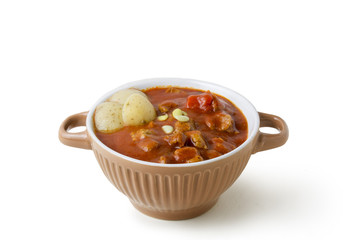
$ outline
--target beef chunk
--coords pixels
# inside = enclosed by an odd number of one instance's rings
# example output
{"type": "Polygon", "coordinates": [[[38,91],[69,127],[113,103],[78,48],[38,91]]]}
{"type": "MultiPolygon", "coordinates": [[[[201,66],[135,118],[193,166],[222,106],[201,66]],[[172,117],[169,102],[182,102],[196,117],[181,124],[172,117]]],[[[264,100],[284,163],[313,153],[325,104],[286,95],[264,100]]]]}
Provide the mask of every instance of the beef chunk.
{"type": "Polygon", "coordinates": [[[210,129],[220,131],[234,132],[234,123],[232,117],[228,114],[223,112],[219,112],[211,116],[206,117],[205,122],[205,123],[210,129]]]}
{"type": "Polygon", "coordinates": [[[206,157],[207,155],[208,159],[211,159],[222,155],[222,154],[215,150],[207,150],[206,153],[206,157]]]}
{"type": "Polygon", "coordinates": [[[201,132],[197,130],[192,130],[194,131],[189,131],[185,133],[190,139],[192,143],[195,147],[200,148],[206,149],[208,148],[206,143],[204,139],[201,134],[201,132]]]}
{"type": "Polygon", "coordinates": [[[194,125],[193,121],[184,122],[176,121],[175,126],[175,130],[180,132],[184,132],[189,131],[194,129],[194,125]]]}
{"type": "Polygon", "coordinates": [[[167,158],[169,157],[164,156],[160,156],[159,163],[167,163],[169,159],[167,158]]]}
{"type": "Polygon", "coordinates": [[[200,155],[196,148],[192,147],[183,147],[176,150],[175,149],[174,156],[175,160],[179,163],[189,163],[196,162],[204,160],[203,159],[200,155]]]}
{"type": "Polygon", "coordinates": [[[221,138],[220,137],[216,137],[211,139],[211,143],[215,146],[213,146],[214,150],[218,151],[219,153],[224,154],[236,148],[236,146],[230,143],[226,142],[221,138]]]}
{"type": "Polygon", "coordinates": [[[168,112],[171,108],[175,108],[179,105],[178,104],[172,101],[164,101],[158,105],[158,108],[160,112],[164,113],[168,112]]]}
{"type": "Polygon", "coordinates": [[[186,139],[186,137],[182,132],[178,131],[174,131],[172,134],[168,135],[165,136],[164,139],[170,146],[175,146],[180,147],[184,146],[186,139]]]}
{"type": "Polygon", "coordinates": [[[150,152],[151,151],[157,147],[158,147],[159,143],[155,140],[150,138],[145,138],[137,142],[137,146],[141,149],[146,152],[150,152]]]}
{"type": "Polygon", "coordinates": [[[184,92],[184,91],[178,88],[172,87],[170,87],[164,92],[169,93],[180,93],[184,92]]]}
{"type": "Polygon", "coordinates": [[[169,143],[170,146],[175,146],[180,147],[184,146],[185,143],[187,138],[185,134],[183,133],[185,132],[193,129],[193,121],[185,122],[176,121],[175,125],[175,129],[173,133],[164,137],[164,140],[169,143]]]}
{"type": "Polygon", "coordinates": [[[148,129],[140,129],[135,132],[132,132],[131,135],[133,141],[138,141],[147,137],[151,135],[152,134],[153,134],[152,130],[148,129]]]}

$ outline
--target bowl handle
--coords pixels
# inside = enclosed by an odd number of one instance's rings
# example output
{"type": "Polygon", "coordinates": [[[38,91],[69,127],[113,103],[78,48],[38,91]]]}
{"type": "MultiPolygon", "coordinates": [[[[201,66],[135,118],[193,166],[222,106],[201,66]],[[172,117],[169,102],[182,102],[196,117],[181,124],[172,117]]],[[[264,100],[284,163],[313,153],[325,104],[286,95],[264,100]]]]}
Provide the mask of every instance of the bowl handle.
{"type": "Polygon", "coordinates": [[[289,135],[289,131],[286,123],[284,120],[277,116],[269,114],[259,112],[260,122],[260,127],[270,127],[275,128],[280,131],[276,134],[270,134],[259,131],[259,133],[255,146],[253,150],[253,154],[257,152],[263,151],[279,147],[286,143],[287,140],[289,135]]]}
{"type": "Polygon", "coordinates": [[[64,144],[73,147],[81,148],[86,149],[91,149],[91,145],[89,137],[86,131],[87,130],[85,130],[81,132],[73,133],[69,132],[70,129],[81,126],[86,126],[86,121],[87,113],[89,112],[83,112],[81,113],[75,114],[65,119],[62,123],[59,130],[59,140],[64,144]]]}

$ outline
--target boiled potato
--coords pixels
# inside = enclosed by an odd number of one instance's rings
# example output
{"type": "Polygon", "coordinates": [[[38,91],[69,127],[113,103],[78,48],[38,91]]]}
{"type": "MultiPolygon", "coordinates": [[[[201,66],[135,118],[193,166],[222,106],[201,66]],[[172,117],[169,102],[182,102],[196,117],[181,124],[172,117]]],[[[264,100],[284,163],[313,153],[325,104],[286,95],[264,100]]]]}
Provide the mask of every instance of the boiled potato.
{"type": "Polygon", "coordinates": [[[94,121],[95,119],[95,125],[97,129],[98,130],[102,132],[112,132],[117,130],[123,127],[124,125],[123,119],[122,116],[122,105],[117,102],[103,102],[96,107],[95,116],[94,121]]]}
{"type": "Polygon", "coordinates": [[[123,120],[125,125],[135,126],[138,125],[142,125],[151,121],[155,119],[156,118],[156,114],[155,110],[153,106],[146,96],[143,95],[138,93],[134,93],[129,96],[125,102],[122,110],[122,114],[123,120]]]}
{"type": "Polygon", "coordinates": [[[146,97],[145,93],[142,92],[136,89],[122,89],[112,95],[107,101],[114,102],[119,102],[123,106],[129,96],[135,93],[137,93],[143,95],[145,97],[146,97]]]}

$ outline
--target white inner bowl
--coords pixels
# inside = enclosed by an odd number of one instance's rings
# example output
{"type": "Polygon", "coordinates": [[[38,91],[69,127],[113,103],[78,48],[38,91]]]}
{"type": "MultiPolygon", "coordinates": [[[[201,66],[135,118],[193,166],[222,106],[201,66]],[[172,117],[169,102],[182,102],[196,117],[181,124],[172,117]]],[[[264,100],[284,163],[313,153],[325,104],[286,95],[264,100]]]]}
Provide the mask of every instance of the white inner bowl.
{"type": "Polygon", "coordinates": [[[258,113],[254,106],[244,97],[238,93],[232,90],[216,84],[192,79],[174,78],[154,78],[150,79],[146,79],[127,83],[103,95],[93,106],[88,113],[86,121],[86,127],[89,134],[96,143],[111,153],[127,160],[147,165],[167,167],[188,167],[205,164],[215,161],[218,161],[241,150],[244,147],[255,137],[259,128],[259,122],[260,122],[258,113]],[[149,162],[142,160],[135,159],[119,153],[111,149],[102,143],[96,136],[94,132],[94,128],[92,119],[96,107],[107,99],[113,94],[121,89],[134,88],[141,89],[145,89],[158,86],[164,86],[185,87],[203,90],[209,90],[214,93],[218,94],[228,99],[240,109],[245,116],[248,124],[248,137],[245,142],[235,149],[225,154],[215,158],[199,162],[188,164],[166,164],[149,162]]]}

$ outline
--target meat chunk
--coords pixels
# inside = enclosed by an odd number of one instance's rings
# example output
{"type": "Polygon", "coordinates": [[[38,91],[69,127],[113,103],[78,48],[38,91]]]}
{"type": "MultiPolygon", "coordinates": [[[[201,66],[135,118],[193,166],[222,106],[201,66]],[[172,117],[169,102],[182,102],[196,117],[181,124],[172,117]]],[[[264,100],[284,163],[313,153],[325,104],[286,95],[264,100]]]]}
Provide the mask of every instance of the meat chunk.
{"type": "Polygon", "coordinates": [[[156,148],[157,146],[158,148],[159,143],[155,140],[150,138],[147,138],[143,139],[137,142],[137,146],[145,152],[149,152],[156,148]]]}
{"type": "Polygon", "coordinates": [[[222,155],[222,154],[215,150],[208,150],[207,152],[206,150],[206,156],[209,158],[207,159],[211,159],[222,155]]]}
{"type": "Polygon", "coordinates": [[[196,148],[192,147],[182,147],[182,148],[175,150],[174,155],[175,160],[179,163],[189,163],[202,161],[203,159],[200,155],[196,148]]]}
{"type": "Polygon", "coordinates": [[[234,123],[232,117],[228,114],[223,112],[219,112],[214,115],[206,117],[205,122],[205,123],[210,129],[220,131],[234,132],[234,123]]]}
{"type": "Polygon", "coordinates": [[[189,131],[194,129],[194,125],[193,121],[184,122],[176,121],[175,126],[175,131],[184,132],[189,131]]]}
{"type": "Polygon", "coordinates": [[[178,88],[172,87],[170,87],[164,92],[169,93],[180,93],[184,92],[184,91],[178,88]]]}
{"type": "Polygon", "coordinates": [[[153,134],[152,130],[148,129],[145,129],[143,128],[136,131],[137,132],[132,132],[131,135],[133,141],[138,141],[147,137],[151,135],[152,134],[153,134]]]}
{"type": "Polygon", "coordinates": [[[193,124],[194,125],[192,121],[186,122],[184,122],[176,121],[175,125],[175,129],[173,133],[164,137],[164,140],[169,143],[170,146],[175,146],[180,147],[184,146],[185,143],[187,138],[184,132],[186,132],[193,129],[194,128],[193,124]]]}
{"type": "Polygon", "coordinates": [[[178,104],[172,101],[164,101],[158,105],[158,108],[160,112],[164,113],[168,112],[171,108],[175,108],[179,105],[178,104]]]}
{"type": "Polygon", "coordinates": [[[224,154],[236,148],[236,146],[230,143],[225,141],[221,138],[220,137],[216,137],[211,139],[211,143],[215,146],[212,147],[218,152],[222,154],[224,154]]]}
{"type": "Polygon", "coordinates": [[[159,161],[159,163],[167,163],[169,159],[167,158],[169,157],[164,156],[160,156],[159,161]]]}
{"type": "Polygon", "coordinates": [[[152,134],[153,136],[153,130],[143,128],[131,133],[132,140],[134,141],[139,148],[146,152],[148,152],[152,150],[157,147],[158,147],[159,143],[155,140],[150,137],[152,134]]]}
{"type": "Polygon", "coordinates": [[[186,139],[186,137],[182,132],[178,131],[174,131],[172,134],[168,135],[165,136],[164,139],[170,146],[175,146],[180,147],[184,146],[186,139]]]}
{"type": "Polygon", "coordinates": [[[197,130],[192,130],[194,131],[188,131],[185,133],[190,139],[192,143],[195,147],[200,148],[206,149],[208,148],[206,143],[204,139],[201,134],[201,132],[197,130]]]}

